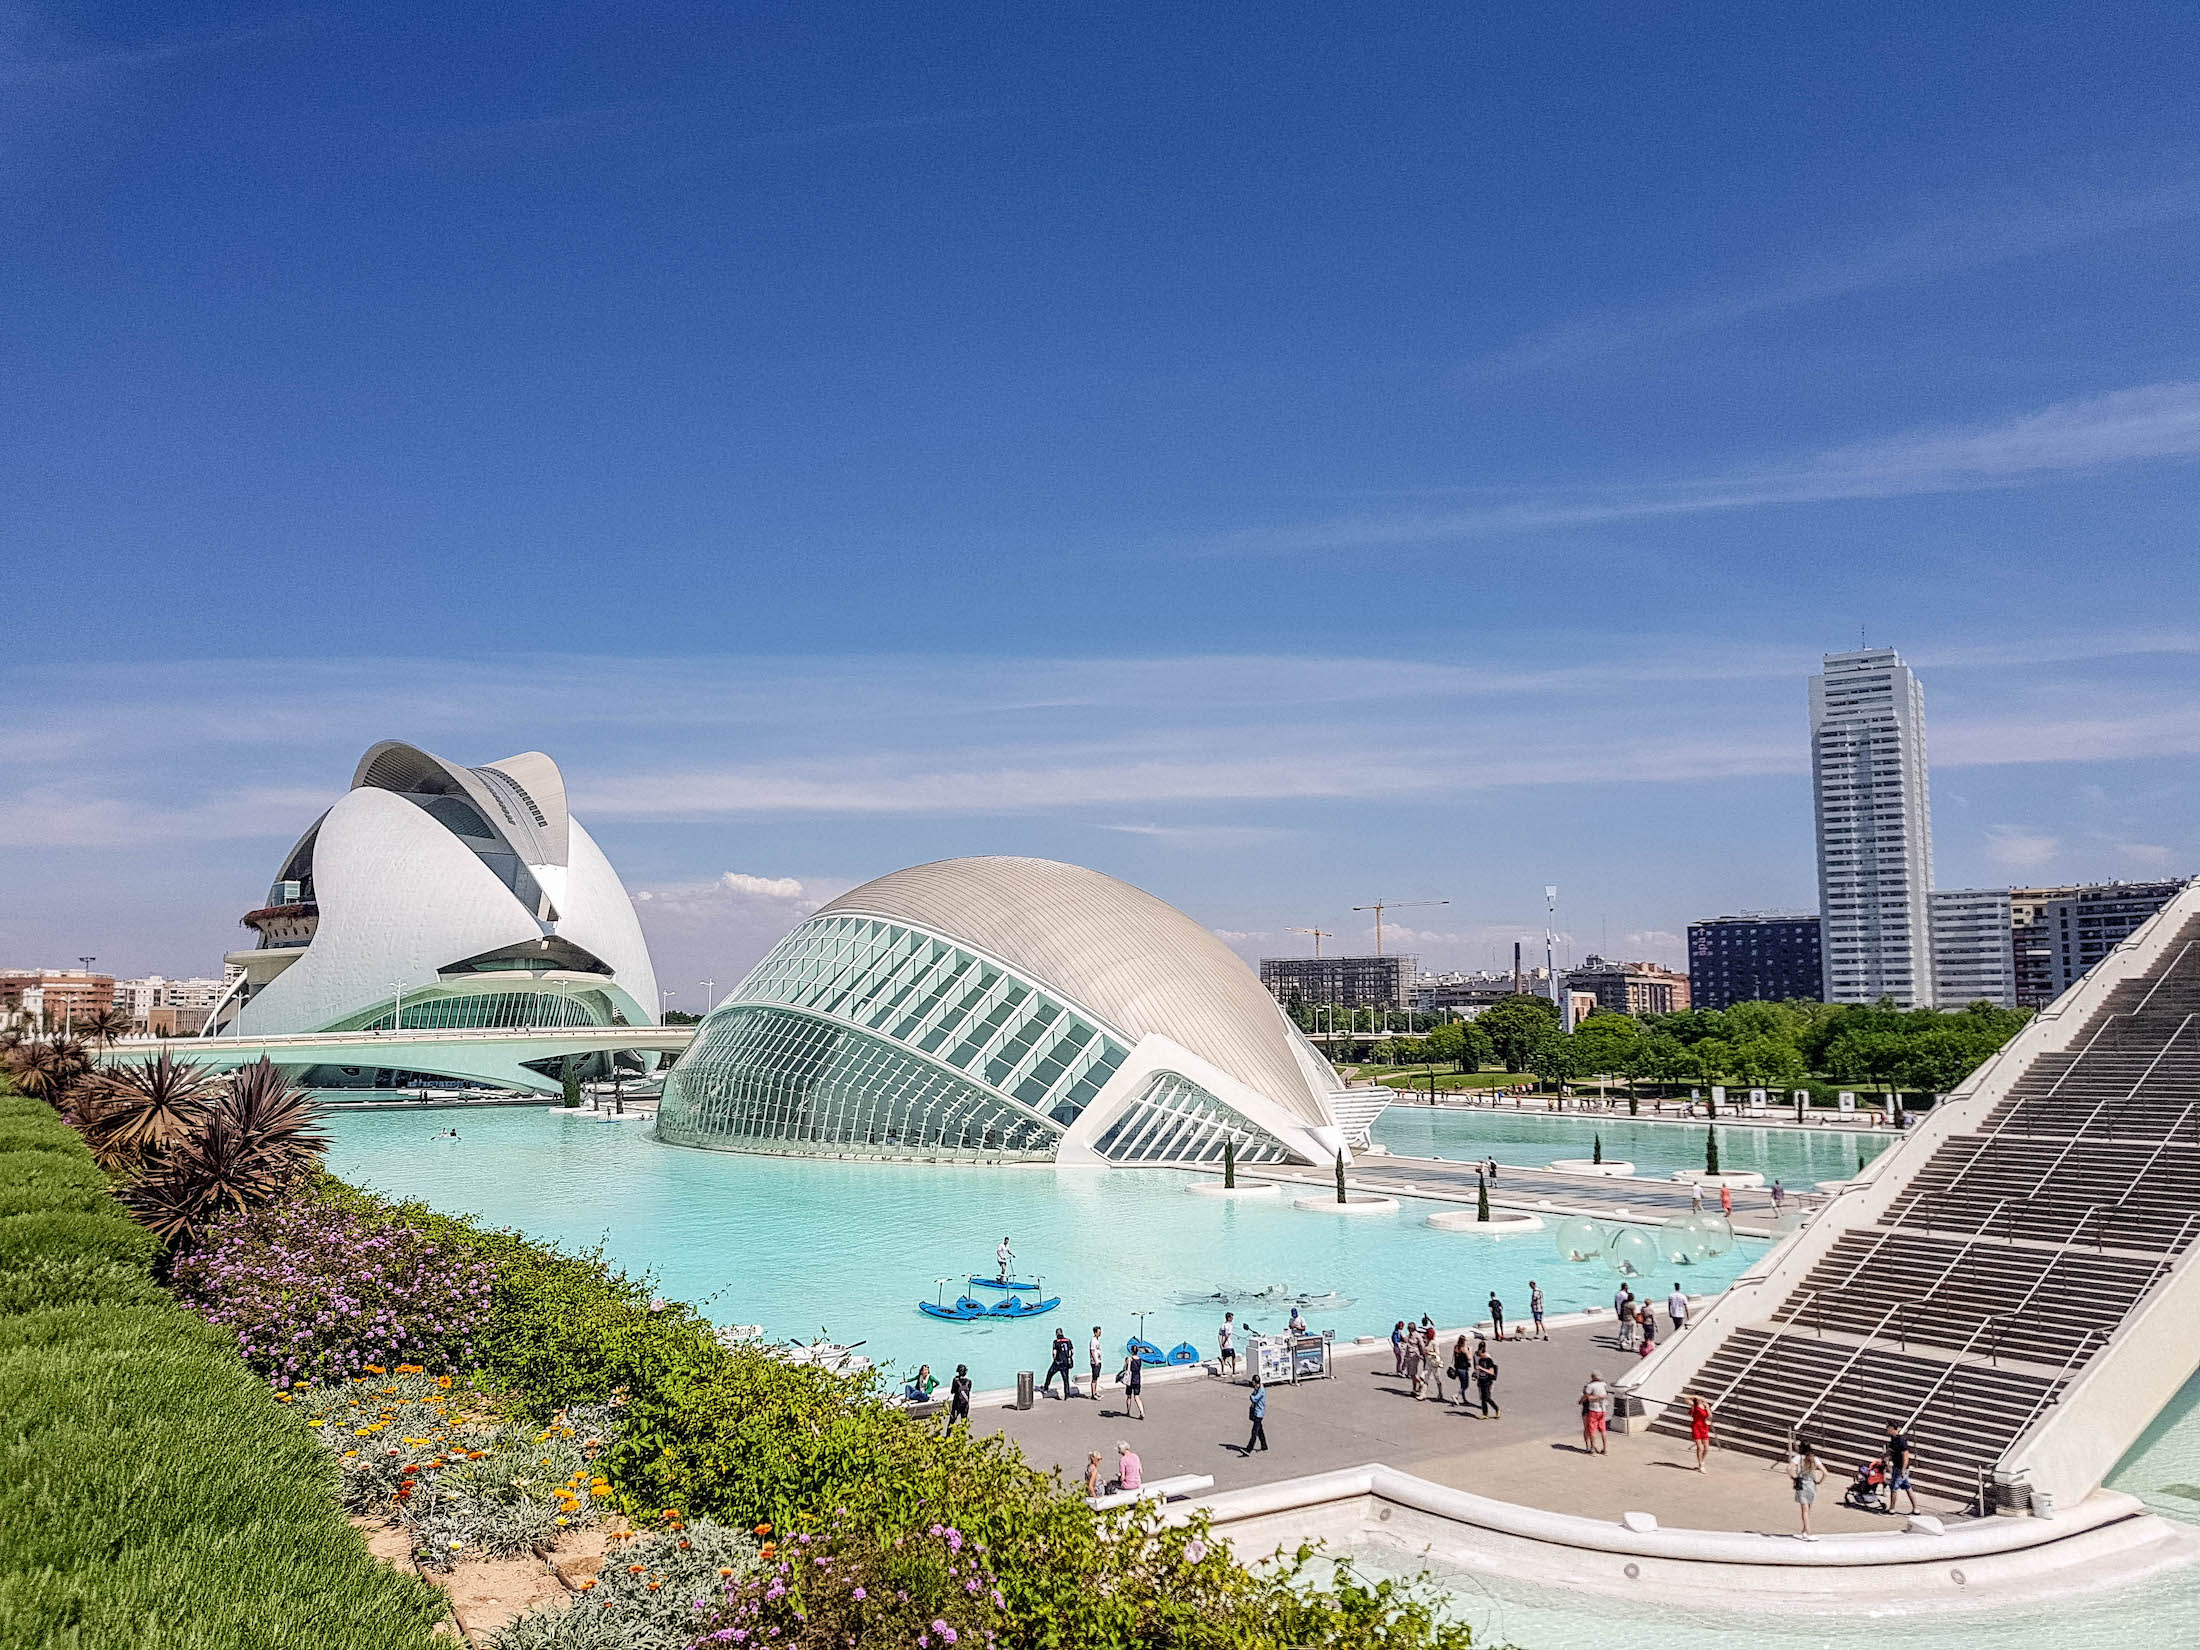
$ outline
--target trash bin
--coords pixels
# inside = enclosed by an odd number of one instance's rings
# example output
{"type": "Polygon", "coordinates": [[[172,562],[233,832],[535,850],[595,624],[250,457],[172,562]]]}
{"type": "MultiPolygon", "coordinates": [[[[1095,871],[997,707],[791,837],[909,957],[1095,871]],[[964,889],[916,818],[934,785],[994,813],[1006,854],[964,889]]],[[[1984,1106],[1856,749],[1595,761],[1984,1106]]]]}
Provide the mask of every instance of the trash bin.
{"type": "Polygon", "coordinates": [[[1015,1407],[1019,1410],[1029,1410],[1033,1408],[1034,1400],[1035,1377],[1032,1371],[1021,1371],[1017,1374],[1015,1407]]]}
{"type": "Polygon", "coordinates": [[[2035,1489],[2031,1497],[2031,1510],[2034,1517],[2044,1519],[2051,1519],[2055,1517],[2055,1501],[2051,1492],[2035,1489]]]}

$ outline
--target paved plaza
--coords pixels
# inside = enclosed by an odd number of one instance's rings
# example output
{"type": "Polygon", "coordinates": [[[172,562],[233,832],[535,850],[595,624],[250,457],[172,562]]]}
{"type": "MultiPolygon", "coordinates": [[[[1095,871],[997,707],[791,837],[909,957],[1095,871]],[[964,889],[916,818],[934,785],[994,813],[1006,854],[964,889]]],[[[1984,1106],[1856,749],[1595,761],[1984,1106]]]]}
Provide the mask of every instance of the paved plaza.
{"type": "MultiPolygon", "coordinates": [[[[1785,1536],[1797,1527],[1788,1479],[1764,1460],[1714,1448],[1706,1472],[1697,1474],[1685,1440],[1640,1432],[1610,1435],[1608,1455],[1589,1456],[1581,1444],[1577,1394],[1593,1369],[1613,1380],[1636,1358],[1618,1347],[1608,1324],[1569,1324],[1554,1330],[1549,1342],[1506,1342],[1492,1348],[1502,1371],[1494,1393],[1503,1418],[1483,1420],[1473,1407],[1413,1401],[1388,1349],[1339,1355],[1334,1379],[1271,1388],[1266,1429],[1272,1449],[1245,1458],[1247,1387],[1212,1377],[1147,1381],[1144,1422],[1125,1417],[1121,1389],[1104,1380],[1100,1401],[1040,1398],[1028,1413],[996,1403],[980,1404],[972,1424],[1013,1438],[1031,1461],[1080,1480],[1088,1451],[1098,1449],[1112,1475],[1116,1439],[1131,1440],[1149,1481],[1182,1474],[1209,1475],[1217,1493],[1361,1464],[1382,1463],[1450,1487],[1575,1515],[1616,1521],[1627,1510],[1651,1511],[1665,1526],[1758,1531],[1785,1536]]],[[[1813,1528],[1827,1533],[1899,1529],[1902,1520],[1838,1505],[1854,1461],[1832,1462],[1813,1514],[1813,1528]]],[[[1951,1503],[1920,1495],[1920,1509],[1946,1517],[1959,1513],[1951,1503]]]]}

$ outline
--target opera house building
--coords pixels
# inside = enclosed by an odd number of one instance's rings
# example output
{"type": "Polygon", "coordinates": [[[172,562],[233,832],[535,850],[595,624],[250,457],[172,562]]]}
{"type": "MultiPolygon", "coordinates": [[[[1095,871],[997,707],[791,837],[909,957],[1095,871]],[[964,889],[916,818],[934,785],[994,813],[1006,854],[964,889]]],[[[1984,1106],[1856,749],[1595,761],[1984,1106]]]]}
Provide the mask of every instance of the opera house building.
{"type": "MultiPolygon", "coordinates": [[[[268,1036],[301,1033],[652,1025],[656,1020],[656,987],[644,938],[625,889],[602,851],[567,809],[563,777],[550,757],[533,752],[477,767],[461,767],[407,744],[383,741],[361,758],[349,791],[310,826],[279,867],[266,902],[241,919],[258,943],[225,959],[241,971],[209,1020],[209,1036],[268,1036]]],[[[375,1082],[375,1068],[315,1069],[308,1081],[327,1086],[375,1082]]],[[[511,1080],[539,1088],[544,1073],[515,1070],[511,1080]]]]}
{"type": "Polygon", "coordinates": [[[1193,919],[1121,880],[1040,858],[944,860],[883,876],[836,899],[794,929],[708,1017],[666,1081],[657,1134],[675,1144],[784,1154],[953,1158],[1128,1165],[1215,1165],[1234,1141],[1239,1161],[1327,1164],[1344,1144],[1331,1069],[1240,959],[1193,919]]]}

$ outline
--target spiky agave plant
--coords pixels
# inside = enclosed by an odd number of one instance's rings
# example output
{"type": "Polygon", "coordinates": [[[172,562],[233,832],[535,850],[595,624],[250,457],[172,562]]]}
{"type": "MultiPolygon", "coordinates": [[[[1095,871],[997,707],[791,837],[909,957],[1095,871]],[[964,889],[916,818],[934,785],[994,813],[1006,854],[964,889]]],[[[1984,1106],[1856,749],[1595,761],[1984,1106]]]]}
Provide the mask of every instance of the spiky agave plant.
{"type": "Polygon", "coordinates": [[[214,1076],[205,1069],[166,1050],[142,1062],[96,1073],[83,1084],[73,1104],[74,1119],[95,1157],[112,1173],[169,1153],[183,1144],[199,1127],[219,1088],[214,1076]]]}
{"type": "Polygon", "coordinates": [[[155,1235],[172,1246],[195,1244],[219,1215],[248,1210],[274,1199],[305,1173],[330,1142],[318,1128],[319,1110],[307,1094],[265,1059],[236,1073],[187,1138],[165,1153],[125,1195],[134,1212],[155,1235]]]}
{"type": "Polygon", "coordinates": [[[82,1043],[65,1037],[25,1040],[6,1054],[6,1071],[19,1091],[64,1110],[71,1095],[90,1070],[90,1061],[82,1043]]]}
{"type": "Polygon", "coordinates": [[[110,1006],[91,1011],[80,1023],[83,1034],[88,1041],[103,1047],[110,1046],[129,1031],[131,1022],[127,1014],[110,1006]]]}

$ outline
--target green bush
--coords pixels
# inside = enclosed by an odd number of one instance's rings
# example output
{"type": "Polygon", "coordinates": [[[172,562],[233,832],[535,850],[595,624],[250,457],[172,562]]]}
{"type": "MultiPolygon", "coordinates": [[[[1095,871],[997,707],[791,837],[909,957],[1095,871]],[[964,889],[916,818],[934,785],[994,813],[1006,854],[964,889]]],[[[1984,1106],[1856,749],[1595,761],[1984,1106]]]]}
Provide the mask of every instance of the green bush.
{"type": "Polygon", "coordinates": [[[477,1336],[478,1378],[539,1413],[625,1394],[621,1433],[599,1464],[631,1510],[655,1518],[668,1509],[738,1528],[822,1529],[828,1520],[890,1539],[947,1521],[987,1548],[1007,1604],[1005,1646],[1368,1647],[1464,1649],[1467,1629],[1437,1622],[1425,1596],[1397,1585],[1366,1586],[1341,1567],[1324,1590],[1309,1587],[1310,1557],[1259,1573],[1239,1566],[1202,1525],[1164,1526],[1151,1503],[1103,1522],[1053,1474],[1035,1470],[1006,1439],[915,1421],[876,1399],[874,1376],[846,1378],[719,1344],[692,1307],[653,1299],[648,1283],[606,1268],[599,1254],[572,1255],[412,1204],[393,1205],[324,1177],[315,1193],[356,1211],[374,1209],[497,1264],[490,1328],[477,1336]]]}
{"type": "Polygon", "coordinates": [[[72,1650],[435,1650],[444,1601],[421,1581],[376,1562],[338,1507],[335,1465],[236,1358],[234,1340],[173,1305],[149,1278],[150,1241],[116,1204],[70,1204],[59,1194],[103,1191],[107,1181],[49,1107],[14,1096],[0,1102],[0,1428],[0,1645],[50,1645],[72,1650]]]}

